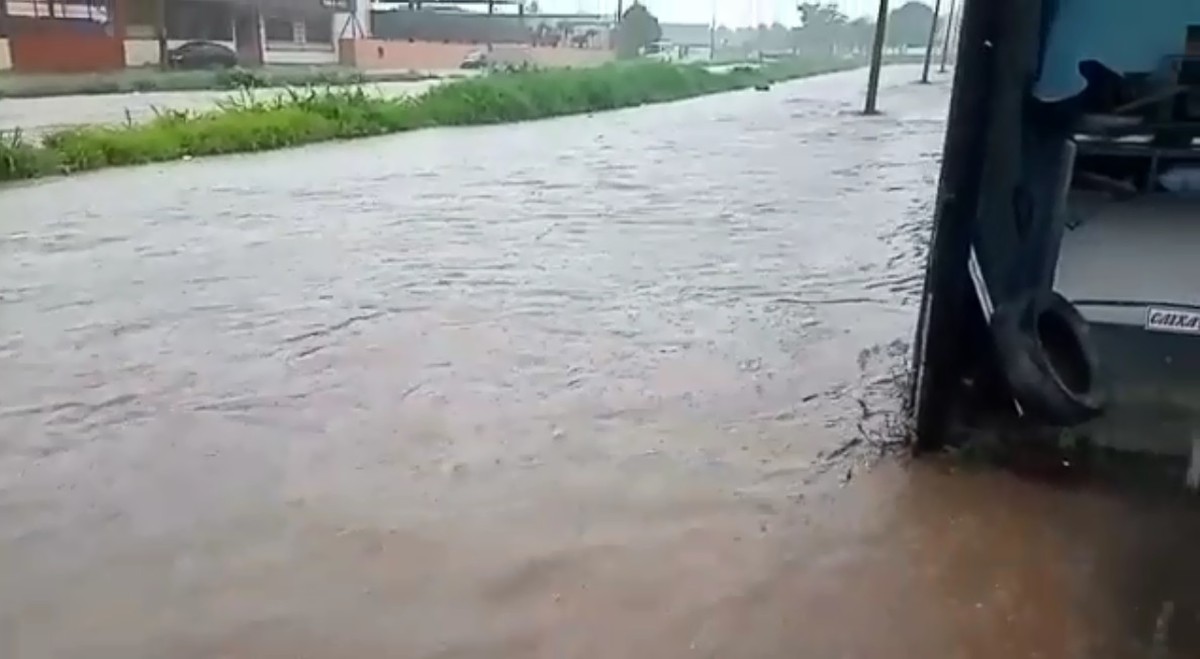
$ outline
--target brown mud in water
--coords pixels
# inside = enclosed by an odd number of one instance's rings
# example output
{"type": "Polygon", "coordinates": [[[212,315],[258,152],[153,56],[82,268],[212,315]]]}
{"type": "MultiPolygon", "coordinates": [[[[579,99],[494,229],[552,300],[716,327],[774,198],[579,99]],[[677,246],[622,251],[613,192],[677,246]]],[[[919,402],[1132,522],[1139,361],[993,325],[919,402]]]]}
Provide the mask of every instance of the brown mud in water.
{"type": "Polygon", "coordinates": [[[900,434],[899,393],[916,305],[947,96],[946,85],[918,86],[911,66],[889,69],[883,118],[854,117],[865,75],[857,72],[666,106],[513,126],[438,131],[247,157],[117,171],[4,189],[0,202],[0,657],[26,658],[671,657],[1200,657],[1197,552],[1200,524],[1192,504],[1051,475],[965,467],[945,459],[910,465],[890,449],[900,434]]]}

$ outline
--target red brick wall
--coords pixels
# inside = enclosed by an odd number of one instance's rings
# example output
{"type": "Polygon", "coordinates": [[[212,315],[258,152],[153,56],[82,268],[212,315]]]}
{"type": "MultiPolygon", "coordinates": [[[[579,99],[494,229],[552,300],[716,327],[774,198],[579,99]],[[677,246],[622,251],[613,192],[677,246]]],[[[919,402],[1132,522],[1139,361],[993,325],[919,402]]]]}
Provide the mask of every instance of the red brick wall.
{"type": "Polygon", "coordinates": [[[69,73],[119,70],[125,67],[125,61],[123,41],[112,37],[69,33],[42,32],[31,34],[16,34],[9,38],[13,71],[32,73],[69,73]]]}
{"type": "Polygon", "coordinates": [[[468,44],[448,44],[429,42],[394,41],[373,39],[341,40],[339,52],[341,64],[364,69],[384,70],[389,69],[403,70],[410,69],[457,69],[467,55],[481,47],[468,44]]]}
{"type": "Polygon", "coordinates": [[[123,38],[124,31],[116,11],[118,22],[108,26],[80,20],[33,19],[9,16],[7,23],[13,71],[35,73],[73,73],[117,70],[125,67],[125,59],[123,38]]]}

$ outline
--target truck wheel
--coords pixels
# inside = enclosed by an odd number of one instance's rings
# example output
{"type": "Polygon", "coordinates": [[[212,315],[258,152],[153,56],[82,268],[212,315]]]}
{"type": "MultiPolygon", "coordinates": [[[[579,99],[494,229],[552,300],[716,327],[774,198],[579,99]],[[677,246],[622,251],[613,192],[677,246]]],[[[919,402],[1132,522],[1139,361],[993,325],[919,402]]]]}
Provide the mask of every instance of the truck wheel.
{"type": "Polygon", "coordinates": [[[990,323],[1000,362],[1014,397],[1026,416],[1043,423],[1060,426],[1073,426],[1099,416],[1105,408],[1107,400],[1100,381],[1098,360],[1087,323],[1072,304],[1055,291],[1023,295],[998,307],[990,323]]]}

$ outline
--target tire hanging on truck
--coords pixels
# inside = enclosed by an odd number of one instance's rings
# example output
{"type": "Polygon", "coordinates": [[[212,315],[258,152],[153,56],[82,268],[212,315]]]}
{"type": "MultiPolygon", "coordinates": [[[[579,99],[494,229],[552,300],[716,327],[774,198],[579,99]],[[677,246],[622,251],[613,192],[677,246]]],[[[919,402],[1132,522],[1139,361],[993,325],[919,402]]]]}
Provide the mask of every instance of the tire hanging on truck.
{"type": "Polygon", "coordinates": [[[1097,352],[1092,343],[1087,322],[1073,305],[1055,291],[1032,291],[1005,303],[996,309],[991,321],[991,328],[998,358],[1012,394],[1024,416],[1031,421],[1054,426],[1073,426],[1095,418],[1104,410],[1106,398],[1101,382],[1097,352]]]}

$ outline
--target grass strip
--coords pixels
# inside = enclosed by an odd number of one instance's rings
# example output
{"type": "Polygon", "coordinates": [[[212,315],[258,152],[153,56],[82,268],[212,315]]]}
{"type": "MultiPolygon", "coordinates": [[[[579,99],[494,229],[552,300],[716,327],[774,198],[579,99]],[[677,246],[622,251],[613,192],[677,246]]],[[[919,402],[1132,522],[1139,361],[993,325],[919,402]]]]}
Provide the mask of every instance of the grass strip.
{"type": "Polygon", "coordinates": [[[355,69],[325,66],[276,66],[256,69],[233,68],[228,70],[162,71],[155,69],[131,69],[110,73],[76,74],[32,74],[0,73],[0,98],[29,98],[71,95],[95,95],[169,91],[236,90],[245,88],[302,86],[307,85],[352,85],[370,82],[384,82],[422,80],[432,77],[415,72],[390,72],[367,75],[355,69]]]}
{"type": "Polygon", "coordinates": [[[441,126],[479,125],[523,121],[672,101],[854,67],[857,61],[795,61],[755,68],[739,67],[718,74],[701,67],[653,63],[613,64],[595,68],[546,70],[495,74],[442,85],[418,97],[390,98],[370,93],[359,87],[302,88],[265,100],[255,98],[253,90],[245,90],[213,110],[201,112],[162,112],[151,122],[119,126],[85,126],[50,132],[38,144],[16,132],[0,140],[0,181],[11,181],[114,167],[235,153],[262,151],[337,139],[347,139],[441,126]]]}

